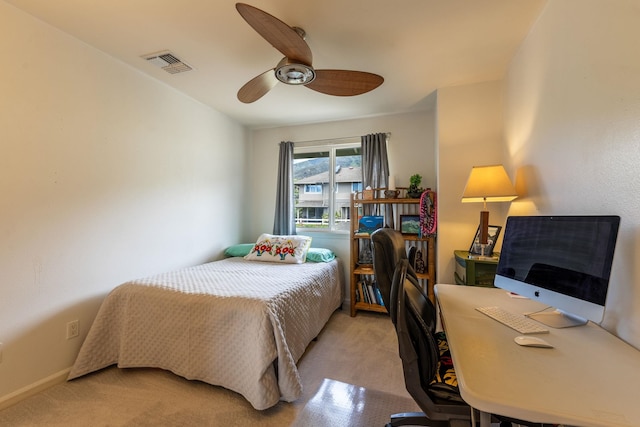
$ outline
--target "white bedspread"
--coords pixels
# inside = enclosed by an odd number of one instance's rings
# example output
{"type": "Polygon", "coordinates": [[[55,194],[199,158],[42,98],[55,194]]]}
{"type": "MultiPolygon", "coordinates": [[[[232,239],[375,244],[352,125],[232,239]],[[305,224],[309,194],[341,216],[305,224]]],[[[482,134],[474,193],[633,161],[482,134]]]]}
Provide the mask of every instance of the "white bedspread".
{"type": "Polygon", "coordinates": [[[67,379],[72,379],[114,364],[120,367],[151,367],[169,370],[188,379],[196,379],[241,393],[255,408],[261,410],[273,406],[280,400],[293,401],[301,395],[302,388],[296,364],[311,340],[316,337],[342,300],[341,268],[336,260],[329,263],[279,264],[249,261],[237,257],[223,260],[125,283],[113,290],[104,301],[67,379]]]}

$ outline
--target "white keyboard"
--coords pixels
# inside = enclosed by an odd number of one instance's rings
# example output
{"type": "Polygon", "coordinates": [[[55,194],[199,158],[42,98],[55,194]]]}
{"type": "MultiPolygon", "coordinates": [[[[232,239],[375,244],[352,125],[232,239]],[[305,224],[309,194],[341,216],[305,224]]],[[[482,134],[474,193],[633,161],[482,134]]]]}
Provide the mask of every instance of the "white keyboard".
{"type": "Polygon", "coordinates": [[[549,333],[549,330],[533,320],[519,314],[515,314],[498,307],[493,306],[491,307],[477,307],[476,310],[509,327],[523,334],[549,333]]]}

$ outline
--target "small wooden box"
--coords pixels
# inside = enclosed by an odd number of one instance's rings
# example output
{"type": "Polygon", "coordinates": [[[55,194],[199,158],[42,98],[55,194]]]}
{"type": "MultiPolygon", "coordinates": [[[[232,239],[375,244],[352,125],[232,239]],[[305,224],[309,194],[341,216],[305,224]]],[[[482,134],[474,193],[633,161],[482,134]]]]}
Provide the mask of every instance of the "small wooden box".
{"type": "Polygon", "coordinates": [[[372,189],[364,189],[362,193],[363,193],[363,200],[373,200],[374,190],[372,189]]]}

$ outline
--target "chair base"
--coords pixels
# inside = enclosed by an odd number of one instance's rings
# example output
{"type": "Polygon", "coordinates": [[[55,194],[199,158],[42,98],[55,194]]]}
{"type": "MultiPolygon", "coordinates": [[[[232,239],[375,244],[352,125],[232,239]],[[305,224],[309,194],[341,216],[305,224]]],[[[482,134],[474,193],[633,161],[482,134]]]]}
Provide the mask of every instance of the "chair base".
{"type": "Polygon", "coordinates": [[[386,427],[415,426],[438,427],[468,427],[471,425],[469,419],[459,419],[461,420],[453,419],[448,421],[442,420],[435,421],[429,418],[422,412],[405,412],[391,415],[390,422],[386,424],[386,427]]]}

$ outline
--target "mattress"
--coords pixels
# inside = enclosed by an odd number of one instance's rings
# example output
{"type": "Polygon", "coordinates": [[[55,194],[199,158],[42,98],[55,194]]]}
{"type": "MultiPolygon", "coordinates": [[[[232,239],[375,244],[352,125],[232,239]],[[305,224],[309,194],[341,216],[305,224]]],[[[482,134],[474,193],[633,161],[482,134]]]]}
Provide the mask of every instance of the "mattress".
{"type": "Polygon", "coordinates": [[[317,336],[331,315],[342,303],[342,275],[338,260],[325,263],[281,264],[251,261],[239,257],[222,260],[161,274],[125,283],[114,289],[103,302],[69,375],[70,380],[115,364],[122,368],[148,367],[165,369],[183,377],[225,387],[241,394],[258,410],[269,408],[281,400],[294,401],[301,395],[302,386],[296,364],[312,339],[317,336]]]}

